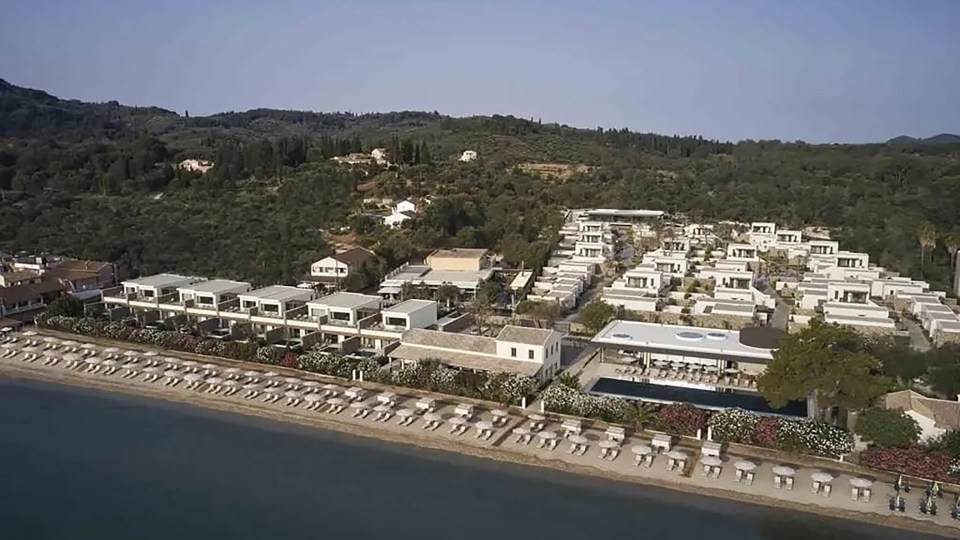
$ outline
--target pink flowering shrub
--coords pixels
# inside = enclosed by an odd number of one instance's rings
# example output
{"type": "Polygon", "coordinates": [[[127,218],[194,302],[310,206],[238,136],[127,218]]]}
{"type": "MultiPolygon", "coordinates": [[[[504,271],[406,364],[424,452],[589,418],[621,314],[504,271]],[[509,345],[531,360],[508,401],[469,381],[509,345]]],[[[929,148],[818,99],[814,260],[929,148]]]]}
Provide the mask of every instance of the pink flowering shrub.
{"type": "Polygon", "coordinates": [[[669,404],[659,409],[653,417],[652,428],[665,432],[679,435],[696,436],[698,431],[706,428],[709,415],[707,411],[697,408],[692,405],[685,404],[669,404]]]}

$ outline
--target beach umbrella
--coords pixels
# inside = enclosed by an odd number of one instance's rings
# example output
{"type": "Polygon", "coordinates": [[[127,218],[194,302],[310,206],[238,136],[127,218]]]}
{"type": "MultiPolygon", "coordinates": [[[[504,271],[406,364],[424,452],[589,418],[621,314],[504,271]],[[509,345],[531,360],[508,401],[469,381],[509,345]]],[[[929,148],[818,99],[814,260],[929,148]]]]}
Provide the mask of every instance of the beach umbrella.
{"type": "Polygon", "coordinates": [[[153,357],[158,355],[158,353],[154,351],[147,351],[142,353],[142,355],[145,357],[153,357]]]}
{"type": "Polygon", "coordinates": [[[323,399],[320,395],[315,393],[311,393],[304,396],[304,400],[308,402],[315,403],[320,401],[323,399]]]}
{"type": "Polygon", "coordinates": [[[140,362],[134,361],[128,361],[130,362],[125,362],[122,366],[123,369],[132,370],[130,369],[135,369],[139,368],[142,364],[140,362]]]}
{"type": "Polygon", "coordinates": [[[97,347],[95,344],[89,343],[84,343],[80,345],[81,348],[86,349],[93,349],[97,347]]]}
{"type": "MultiPolygon", "coordinates": [[[[367,409],[370,407],[366,403],[360,402],[354,402],[349,405],[353,409],[359,410],[363,409],[367,409]]],[[[318,394],[311,394],[306,397],[313,397],[315,396],[318,400],[323,398],[318,394]]]]}
{"type": "Polygon", "coordinates": [[[109,367],[114,367],[118,365],[118,361],[111,359],[106,359],[102,361],[101,365],[109,367]]]}
{"type": "Polygon", "coordinates": [[[227,375],[234,375],[242,373],[243,370],[240,369],[235,367],[229,367],[224,370],[223,373],[227,375]]]}
{"type": "Polygon", "coordinates": [[[541,422],[546,420],[545,416],[540,414],[531,414],[527,416],[528,419],[535,422],[541,422]]]}
{"type": "Polygon", "coordinates": [[[198,365],[198,362],[191,360],[184,360],[180,362],[183,367],[190,368],[194,367],[198,365]]]}
{"type": "Polygon", "coordinates": [[[620,447],[620,443],[614,440],[608,439],[600,440],[598,444],[601,448],[607,449],[611,449],[620,447]]]}
{"type": "Polygon", "coordinates": [[[205,370],[213,370],[219,368],[217,367],[220,367],[215,364],[210,363],[206,363],[200,366],[200,367],[205,370]]]}
{"type": "Polygon", "coordinates": [[[288,377],[283,379],[283,383],[284,382],[291,385],[296,385],[301,383],[302,381],[301,379],[294,377],[288,377]]]}
{"type": "Polygon", "coordinates": [[[43,338],[42,337],[42,341],[48,343],[56,343],[60,341],[57,337],[47,336],[43,338]]]}
{"type": "Polygon", "coordinates": [[[304,395],[300,392],[291,390],[289,391],[284,392],[284,397],[291,398],[302,398],[303,396],[304,395]]]}
{"type": "Polygon", "coordinates": [[[819,471],[811,474],[811,479],[816,482],[825,483],[831,482],[834,478],[834,476],[825,472],[819,471]]]}
{"type": "Polygon", "coordinates": [[[231,379],[227,380],[226,380],[221,384],[224,386],[231,387],[235,387],[240,386],[240,384],[237,380],[231,379]]]}
{"type": "Polygon", "coordinates": [[[103,350],[103,353],[108,354],[114,354],[120,352],[120,349],[116,347],[108,347],[103,350]]]}
{"type": "Polygon", "coordinates": [[[346,401],[342,398],[338,397],[334,397],[326,400],[326,404],[327,403],[333,406],[338,406],[343,405],[346,401]]]}
{"type": "Polygon", "coordinates": [[[61,352],[54,350],[46,350],[42,353],[44,357],[52,358],[56,358],[61,356],[61,352]]]}
{"type": "Polygon", "coordinates": [[[792,476],[798,473],[793,467],[788,467],[785,465],[778,465],[772,469],[774,474],[781,476],[792,476]]]}
{"type": "Polygon", "coordinates": [[[208,384],[213,385],[219,385],[223,384],[224,381],[225,380],[219,377],[209,377],[204,381],[208,384]]]}
{"type": "Polygon", "coordinates": [[[713,456],[706,456],[701,459],[702,464],[709,467],[717,467],[722,465],[722,461],[720,458],[713,456]]]}
{"type": "Polygon", "coordinates": [[[667,456],[673,459],[678,460],[683,460],[687,459],[688,455],[684,452],[680,450],[672,450],[667,452],[667,456]]]}
{"type": "MultiPolygon", "coordinates": [[[[559,436],[555,432],[547,430],[543,431],[539,431],[537,435],[542,439],[549,440],[555,439],[559,436]]],[[[464,424],[468,422],[461,417],[455,417],[449,421],[455,424],[464,424]],[[459,419],[461,421],[455,421],[459,419]]]]}
{"type": "Polygon", "coordinates": [[[69,362],[75,362],[80,361],[82,357],[78,354],[74,353],[65,353],[62,358],[66,361],[69,362]]]}
{"type": "Polygon", "coordinates": [[[97,357],[88,357],[83,361],[87,364],[93,365],[97,365],[102,363],[101,359],[97,357]]]}
{"type": "Polygon", "coordinates": [[[738,460],[734,465],[736,469],[747,472],[755,470],[757,467],[756,463],[748,460],[738,460]]]}
{"type": "Polygon", "coordinates": [[[495,409],[491,411],[491,415],[495,417],[496,418],[500,418],[508,416],[508,412],[504,410],[499,409],[495,409]]]}
{"type": "Polygon", "coordinates": [[[61,342],[61,346],[68,347],[73,347],[78,345],[79,344],[75,341],[69,340],[61,342]]]}
{"type": "Polygon", "coordinates": [[[23,332],[23,335],[30,337],[35,336],[38,334],[34,331],[30,330],[23,332]]]}
{"type": "Polygon", "coordinates": [[[203,376],[197,373],[190,373],[184,375],[183,379],[188,382],[198,382],[202,380],[203,376]]]}
{"type": "MultiPolygon", "coordinates": [[[[381,404],[376,406],[372,409],[376,412],[381,413],[385,412],[389,412],[393,409],[389,406],[384,404],[381,404]]],[[[333,399],[338,399],[336,398],[330,398],[333,399]]]]}
{"type": "Polygon", "coordinates": [[[140,356],[140,355],[139,351],[129,350],[124,353],[124,356],[131,357],[133,357],[140,356]]]}
{"type": "Polygon", "coordinates": [[[652,453],[652,449],[651,446],[644,444],[635,445],[631,448],[631,452],[636,455],[648,455],[652,453]]]}
{"type": "Polygon", "coordinates": [[[13,348],[15,348],[17,345],[13,343],[11,343],[7,342],[9,343],[4,343],[0,344],[0,348],[8,349],[13,348]]]}
{"type": "Polygon", "coordinates": [[[315,388],[319,386],[320,384],[319,382],[311,380],[303,382],[302,386],[306,388],[315,388]]]}
{"type": "Polygon", "coordinates": [[[179,358],[171,357],[164,357],[163,360],[166,363],[172,365],[180,365],[185,364],[179,358]]]}
{"type": "Polygon", "coordinates": [[[169,369],[163,372],[166,377],[173,378],[181,378],[182,376],[181,372],[171,369],[169,369]]]}
{"type": "Polygon", "coordinates": [[[442,421],[442,416],[439,414],[430,412],[423,415],[424,420],[428,422],[435,422],[442,421]]]}
{"type": "Polygon", "coordinates": [[[860,477],[854,477],[849,480],[849,483],[854,487],[862,489],[868,488],[872,486],[873,482],[868,479],[860,477]]]}
{"type": "MultiPolygon", "coordinates": [[[[571,435],[568,439],[571,443],[576,444],[586,444],[589,442],[587,438],[581,435],[576,435],[571,435]]],[[[482,422],[478,422],[478,426],[482,422]]],[[[490,426],[492,429],[492,424],[490,426]]],[[[489,424],[489,422],[486,423],[489,424]]]]}
{"type": "Polygon", "coordinates": [[[159,367],[152,366],[148,367],[147,367],[142,370],[143,372],[149,374],[160,373],[160,370],[161,371],[159,367]]]}
{"type": "Polygon", "coordinates": [[[262,377],[269,378],[277,377],[279,374],[275,372],[274,372],[269,371],[262,374],[262,377]]]}
{"type": "Polygon", "coordinates": [[[331,391],[336,391],[340,389],[339,385],[333,384],[328,384],[330,383],[323,385],[323,389],[331,391]]]}
{"type": "Polygon", "coordinates": [[[243,376],[252,378],[253,377],[258,377],[262,374],[261,373],[257,371],[250,370],[245,372],[244,372],[243,376]]]}
{"type": "Polygon", "coordinates": [[[43,350],[42,348],[34,346],[29,346],[31,347],[27,347],[23,348],[21,352],[26,353],[34,354],[39,353],[43,350]]]}
{"type": "Polygon", "coordinates": [[[397,410],[396,415],[402,418],[408,418],[414,416],[415,413],[416,412],[408,408],[402,408],[402,409],[397,410]]]}

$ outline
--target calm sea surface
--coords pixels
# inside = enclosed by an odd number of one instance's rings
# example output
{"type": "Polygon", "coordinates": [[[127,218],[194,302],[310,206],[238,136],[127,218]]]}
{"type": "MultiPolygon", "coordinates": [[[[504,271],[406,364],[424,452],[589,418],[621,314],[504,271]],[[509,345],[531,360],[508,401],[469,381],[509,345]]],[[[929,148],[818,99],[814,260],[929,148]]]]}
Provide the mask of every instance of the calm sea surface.
{"type": "Polygon", "coordinates": [[[713,540],[930,539],[934,537],[648,488],[410,448],[167,403],[46,384],[0,379],[0,537],[13,540],[44,539],[150,540],[350,538],[360,540],[634,539],[713,540]]]}

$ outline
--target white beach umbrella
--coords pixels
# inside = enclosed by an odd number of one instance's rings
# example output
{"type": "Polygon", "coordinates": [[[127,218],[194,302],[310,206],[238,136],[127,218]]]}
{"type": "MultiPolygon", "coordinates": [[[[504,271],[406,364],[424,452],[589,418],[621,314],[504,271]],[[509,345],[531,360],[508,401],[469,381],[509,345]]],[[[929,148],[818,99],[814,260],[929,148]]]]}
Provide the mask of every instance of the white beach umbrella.
{"type": "Polygon", "coordinates": [[[279,376],[279,374],[275,372],[269,371],[262,374],[262,377],[267,378],[271,378],[279,376]]]}
{"type": "Polygon", "coordinates": [[[423,419],[428,422],[438,422],[443,421],[443,417],[440,414],[432,412],[428,412],[423,415],[423,419]]]}
{"type": "MultiPolygon", "coordinates": [[[[381,404],[376,406],[372,409],[376,412],[381,413],[388,412],[392,411],[392,409],[389,405],[381,404]]],[[[333,399],[337,399],[335,398],[330,398],[333,399]]]]}
{"type": "Polygon", "coordinates": [[[78,345],[77,341],[67,340],[61,343],[61,346],[68,347],[73,347],[78,345]]]}
{"type": "Polygon", "coordinates": [[[129,357],[135,357],[140,356],[141,353],[137,351],[131,350],[127,350],[129,351],[124,352],[124,356],[129,357]]]}
{"type": "Polygon", "coordinates": [[[59,351],[55,350],[46,350],[42,353],[44,357],[53,358],[57,358],[61,356],[63,354],[59,351]]]}
{"type": "MultiPolygon", "coordinates": [[[[513,429],[512,432],[513,433],[517,435],[528,435],[532,432],[531,431],[530,429],[526,427],[521,426],[513,429]]],[[[425,419],[427,415],[424,415],[425,419]]],[[[432,413],[427,413],[430,414],[434,414],[432,413]]]]}
{"type": "Polygon", "coordinates": [[[232,379],[228,379],[230,380],[225,380],[222,384],[223,386],[230,387],[238,387],[240,386],[240,382],[236,380],[232,379]]]}
{"type": "Polygon", "coordinates": [[[602,448],[609,449],[618,448],[621,444],[617,441],[609,439],[604,439],[599,441],[598,445],[602,448]]]}
{"type": "Polygon", "coordinates": [[[541,422],[546,420],[546,416],[539,414],[534,413],[536,414],[530,414],[526,417],[530,420],[536,422],[541,422]]]}
{"type": "Polygon", "coordinates": [[[31,347],[27,347],[23,348],[21,352],[31,354],[36,354],[42,352],[43,350],[42,348],[35,346],[29,346],[31,347]]]}
{"type": "Polygon", "coordinates": [[[508,412],[504,410],[499,409],[495,409],[491,411],[492,416],[497,417],[495,418],[500,418],[508,416],[508,412]]]}
{"type": "Polygon", "coordinates": [[[294,377],[288,377],[283,379],[283,382],[292,385],[300,384],[302,381],[301,379],[294,377]]]}
{"type": "MultiPolygon", "coordinates": [[[[543,431],[537,432],[537,436],[542,439],[549,440],[555,439],[559,436],[555,432],[547,430],[543,431]]],[[[456,419],[455,417],[451,422],[456,419]]]]}
{"type": "Polygon", "coordinates": [[[631,452],[636,455],[648,455],[652,453],[652,447],[648,445],[644,444],[635,445],[631,448],[631,452]]]}
{"type": "Polygon", "coordinates": [[[706,456],[701,459],[702,464],[709,467],[714,467],[721,466],[723,462],[721,459],[715,456],[706,456]]]}
{"type": "Polygon", "coordinates": [[[188,382],[198,382],[202,380],[203,380],[203,376],[197,373],[189,373],[184,375],[184,380],[188,382]]]}
{"type": "Polygon", "coordinates": [[[342,398],[338,397],[334,397],[326,400],[326,404],[327,403],[333,406],[339,406],[343,405],[346,401],[342,398]]]}
{"type": "Polygon", "coordinates": [[[119,364],[116,360],[110,359],[106,359],[101,362],[101,365],[108,367],[115,367],[119,364]]]}
{"type": "Polygon", "coordinates": [[[782,476],[793,476],[796,474],[796,470],[791,467],[783,465],[780,465],[773,467],[772,472],[777,475],[782,476]]]}
{"type": "Polygon", "coordinates": [[[103,350],[103,353],[108,354],[112,354],[119,353],[120,349],[116,347],[108,347],[103,350]]]}
{"type": "Polygon", "coordinates": [[[123,369],[131,370],[140,368],[142,364],[140,362],[132,361],[128,361],[130,362],[125,362],[122,366],[123,369]]]}
{"type": "MultiPolygon", "coordinates": [[[[361,402],[353,402],[350,404],[350,408],[359,410],[364,409],[368,409],[369,407],[370,406],[365,403],[361,402]]],[[[311,394],[306,397],[315,396],[316,396],[321,399],[319,394],[311,394]]]]}
{"type": "Polygon", "coordinates": [[[47,336],[43,338],[42,337],[42,341],[48,343],[57,343],[61,340],[57,338],[52,336],[47,336]]]}
{"type": "Polygon", "coordinates": [[[23,335],[26,336],[30,337],[38,335],[37,334],[37,332],[30,330],[23,332],[23,335]]]}
{"type": "Polygon", "coordinates": [[[811,479],[817,482],[824,483],[830,482],[835,478],[832,474],[820,471],[811,474],[811,479]]]}
{"type": "Polygon", "coordinates": [[[225,380],[219,377],[209,377],[204,381],[208,384],[213,385],[219,385],[223,384],[224,381],[225,380]]]}
{"type": "Polygon", "coordinates": [[[7,349],[9,349],[17,347],[17,344],[9,342],[5,343],[0,343],[0,348],[7,349]]]}
{"type": "Polygon", "coordinates": [[[171,378],[182,378],[183,374],[179,371],[171,369],[167,369],[169,370],[164,371],[164,376],[171,378]]]}
{"type": "Polygon", "coordinates": [[[142,370],[144,373],[151,374],[160,373],[161,371],[160,367],[151,366],[147,367],[142,370]]]}
{"type": "Polygon", "coordinates": [[[866,478],[859,477],[855,477],[850,479],[849,481],[851,485],[857,488],[863,489],[871,487],[874,482],[866,478]]]}
{"type": "Polygon", "coordinates": [[[411,409],[407,408],[402,408],[397,411],[396,410],[396,415],[402,418],[408,418],[413,416],[417,413],[411,409]]]}
{"type": "Polygon", "coordinates": [[[687,453],[681,450],[672,450],[667,452],[667,456],[673,459],[678,460],[683,460],[687,459],[688,455],[687,453]]]}
{"type": "Polygon", "coordinates": [[[225,369],[223,372],[226,375],[236,375],[242,373],[243,370],[240,369],[235,367],[230,367],[225,369]]]}
{"type": "Polygon", "coordinates": [[[188,368],[196,367],[199,363],[195,361],[191,360],[183,360],[181,363],[182,366],[188,368]]]}
{"type": "Polygon", "coordinates": [[[78,354],[74,353],[65,353],[62,358],[66,361],[69,362],[76,362],[80,361],[82,357],[78,354]]]}
{"type": "Polygon", "coordinates": [[[164,357],[163,360],[166,363],[170,365],[183,365],[184,363],[179,358],[173,357],[164,357]]]}
{"type": "Polygon", "coordinates": [[[158,356],[158,353],[154,351],[147,351],[142,353],[143,356],[148,358],[158,356]]]}
{"type": "Polygon", "coordinates": [[[219,366],[215,364],[210,363],[206,363],[200,366],[200,367],[205,370],[214,370],[219,368],[219,366]]]}
{"type": "Polygon", "coordinates": [[[302,383],[302,386],[306,388],[315,388],[319,386],[320,384],[319,382],[311,380],[309,380],[302,383]]]}
{"type": "Polygon", "coordinates": [[[257,371],[250,370],[245,372],[242,374],[246,377],[257,377],[261,376],[261,373],[257,371]]]}
{"type": "Polygon", "coordinates": [[[587,438],[581,435],[571,435],[568,439],[571,443],[576,444],[586,444],[590,441],[587,438]]]}
{"type": "Polygon", "coordinates": [[[300,392],[291,390],[289,391],[284,392],[284,397],[297,399],[303,397],[303,394],[300,392]]]}
{"type": "Polygon", "coordinates": [[[314,393],[312,393],[310,394],[305,395],[303,399],[308,402],[315,403],[320,401],[324,399],[321,395],[314,393]]]}
{"type": "Polygon", "coordinates": [[[80,345],[80,348],[87,349],[93,349],[97,347],[97,345],[90,343],[84,343],[80,345]]]}
{"type": "Polygon", "coordinates": [[[96,365],[100,364],[104,361],[103,360],[97,357],[89,357],[85,359],[84,358],[84,363],[92,365],[96,365]]]}
{"type": "Polygon", "coordinates": [[[755,470],[757,467],[756,463],[748,460],[740,460],[734,463],[734,467],[739,470],[747,472],[755,470]]]}

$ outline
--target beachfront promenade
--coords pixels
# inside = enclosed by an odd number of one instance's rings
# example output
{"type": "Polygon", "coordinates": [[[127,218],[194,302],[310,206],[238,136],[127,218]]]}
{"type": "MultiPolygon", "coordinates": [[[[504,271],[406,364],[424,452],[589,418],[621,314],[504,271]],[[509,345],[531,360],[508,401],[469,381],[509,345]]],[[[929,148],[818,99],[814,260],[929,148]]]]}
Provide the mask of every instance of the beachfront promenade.
{"type": "Polygon", "coordinates": [[[917,485],[905,496],[906,512],[893,512],[888,506],[894,491],[890,483],[850,474],[847,467],[807,467],[792,463],[731,455],[703,456],[699,446],[677,445],[677,439],[627,436],[566,418],[532,415],[518,409],[499,410],[496,406],[465,400],[296,372],[269,373],[269,366],[246,365],[149,350],[145,348],[39,335],[18,334],[14,340],[0,344],[0,373],[176,400],[222,410],[267,417],[393,441],[631,481],[660,485],[670,488],[912,528],[940,527],[930,531],[953,536],[960,534],[960,522],[950,517],[953,494],[937,500],[937,516],[919,513],[924,487],[917,485]]]}

